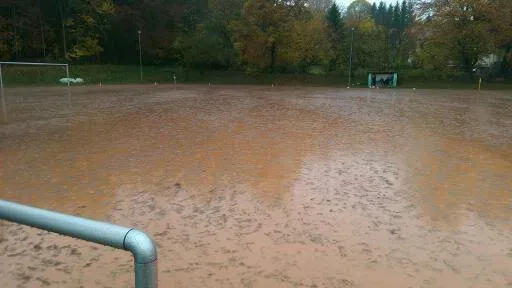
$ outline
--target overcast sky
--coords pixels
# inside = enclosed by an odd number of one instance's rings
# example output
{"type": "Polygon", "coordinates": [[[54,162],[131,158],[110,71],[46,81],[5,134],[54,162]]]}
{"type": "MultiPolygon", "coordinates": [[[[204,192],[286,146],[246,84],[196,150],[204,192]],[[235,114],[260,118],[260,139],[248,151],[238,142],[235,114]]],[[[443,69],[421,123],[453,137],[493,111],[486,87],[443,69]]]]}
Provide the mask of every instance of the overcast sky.
{"type": "MultiPolygon", "coordinates": [[[[353,0],[335,0],[336,2],[337,3],[342,5],[346,8],[353,0]]],[[[396,3],[396,0],[382,0],[383,1],[388,5],[391,3],[396,3]]],[[[369,0],[367,1],[371,3],[376,2],[378,4],[381,0],[369,0]]],[[[398,1],[401,3],[402,1],[403,0],[398,1]]]]}

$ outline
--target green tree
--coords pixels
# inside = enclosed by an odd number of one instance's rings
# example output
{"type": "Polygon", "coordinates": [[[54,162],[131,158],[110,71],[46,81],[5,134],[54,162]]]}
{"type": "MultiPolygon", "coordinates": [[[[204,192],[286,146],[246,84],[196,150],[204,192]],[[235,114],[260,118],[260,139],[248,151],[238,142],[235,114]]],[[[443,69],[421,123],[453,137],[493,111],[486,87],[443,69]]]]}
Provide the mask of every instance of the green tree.
{"type": "Polygon", "coordinates": [[[386,11],[384,19],[384,26],[389,29],[393,28],[393,12],[394,8],[392,4],[389,4],[389,5],[386,11]]]}
{"type": "Polygon", "coordinates": [[[375,2],[374,2],[371,7],[371,15],[373,19],[376,19],[377,11],[377,6],[375,2]]]}
{"type": "Polygon", "coordinates": [[[384,3],[384,2],[381,1],[378,6],[377,11],[375,17],[375,21],[377,25],[385,26],[385,22],[384,20],[386,16],[386,7],[384,3]]]}
{"type": "Polygon", "coordinates": [[[398,2],[398,0],[393,8],[392,23],[392,28],[397,30],[401,30],[401,25],[402,23],[400,10],[400,6],[398,2]]]}
{"type": "Polygon", "coordinates": [[[202,69],[207,68],[211,69],[221,65],[223,60],[221,55],[216,48],[222,46],[222,39],[215,34],[210,32],[207,27],[200,25],[196,25],[196,31],[185,34],[179,37],[175,43],[176,47],[181,53],[181,62],[185,68],[189,68],[193,67],[202,69]]]}
{"type": "Polygon", "coordinates": [[[335,3],[326,11],[327,36],[331,49],[329,65],[329,71],[340,71],[343,69],[345,61],[344,57],[346,53],[345,48],[344,37],[344,24],[338,7],[335,3]]]}
{"type": "Polygon", "coordinates": [[[354,70],[361,69],[380,70],[384,68],[387,55],[387,51],[385,45],[385,28],[376,24],[372,18],[367,18],[360,22],[355,28],[353,48],[353,66],[354,70]]]}
{"type": "Polygon", "coordinates": [[[207,28],[211,34],[219,40],[218,46],[209,46],[216,51],[217,56],[219,60],[219,65],[228,69],[233,68],[236,64],[238,55],[237,54],[234,47],[229,29],[229,23],[240,19],[242,9],[244,2],[243,0],[209,0],[209,16],[207,28]]]}
{"type": "Polygon", "coordinates": [[[326,13],[326,21],[330,29],[336,32],[338,32],[342,25],[341,13],[336,3],[333,3],[329,8],[326,13]]]}
{"type": "Polygon", "coordinates": [[[403,0],[401,4],[400,11],[400,22],[399,29],[400,27],[400,32],[403,32],[410,23],[411,14],[410,16],[408,7],[407,2],[406,0],[403,0]]]}

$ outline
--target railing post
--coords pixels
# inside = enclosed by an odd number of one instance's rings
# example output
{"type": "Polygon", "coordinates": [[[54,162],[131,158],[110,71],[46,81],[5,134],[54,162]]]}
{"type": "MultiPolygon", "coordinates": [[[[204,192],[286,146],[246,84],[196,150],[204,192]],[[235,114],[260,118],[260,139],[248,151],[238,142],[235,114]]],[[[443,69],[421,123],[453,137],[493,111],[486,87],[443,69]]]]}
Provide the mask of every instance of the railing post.
{"type": "Polygon", "coordinates": [[[69,215],[19,204],[3,200],[0,200],[0,219],[9,221],[33,227],[84,240],[132,252],[134,257],[135,285],[136,288],[156,288],[158,284],[157,281],[157,252],[156,247],[151,238],[141,231],[107,223],[69,215]]]}
{"type": "Polygon", "coordinates": [[[157,287],[157,268],[156,249],[152,240],[144,233],[138,230],[132,229],[125,235],[124,248],[126,250],[132,251],[135,259],[135,283],[137,288],[148,288],[157,287]]]}

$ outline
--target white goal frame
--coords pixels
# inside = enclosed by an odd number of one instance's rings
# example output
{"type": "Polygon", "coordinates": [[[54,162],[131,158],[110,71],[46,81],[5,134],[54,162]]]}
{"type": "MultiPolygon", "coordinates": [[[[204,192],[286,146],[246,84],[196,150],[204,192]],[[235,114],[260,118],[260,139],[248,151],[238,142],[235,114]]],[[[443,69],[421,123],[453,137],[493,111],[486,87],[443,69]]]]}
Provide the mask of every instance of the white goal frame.
{"type": "MultiPolygon", "coordinates": [[[[66,77],[69,80],[69,64],[55,63],[42,63],[20,62],[0,62],[0,104],[2,111],[4,122],[8,122],[6,102],[5,97],[3,81],[2,65],[18,65],[39,66],[58,66],[65,67],[66,73],[66,77]]],[[[70,85],[70,81],[67,82],[68,105],[70,105],[71,101],[70,85]]]]}

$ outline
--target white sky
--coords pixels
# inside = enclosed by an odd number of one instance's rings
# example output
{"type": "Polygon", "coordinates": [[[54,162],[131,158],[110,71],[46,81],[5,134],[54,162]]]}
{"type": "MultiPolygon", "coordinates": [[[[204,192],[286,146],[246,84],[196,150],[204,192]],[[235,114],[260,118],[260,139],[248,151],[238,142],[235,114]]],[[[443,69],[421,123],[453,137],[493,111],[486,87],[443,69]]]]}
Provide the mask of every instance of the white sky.
{"type": "MultiPolygon", "coordinates": [[[[345,8],[354,0],[335,0],[336,2],[336,3],[340,4],[345,8]]],[[[384,2],[388,5],[391,3],[393,4],[396,3],[397,0],[382,0],[384,2]]],[[[377,6],[380,1],[380,0],[369,0],[367,1],[371,3],[376,2],[377,6]]],[[[402,1],[403,0],[399,0],[400,4],[402,1]]]]}

